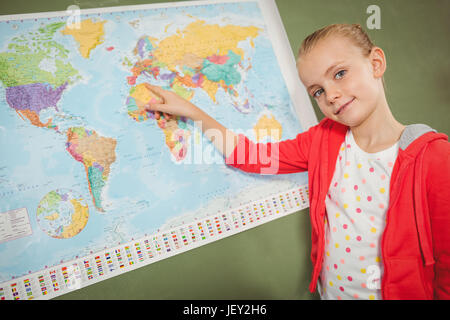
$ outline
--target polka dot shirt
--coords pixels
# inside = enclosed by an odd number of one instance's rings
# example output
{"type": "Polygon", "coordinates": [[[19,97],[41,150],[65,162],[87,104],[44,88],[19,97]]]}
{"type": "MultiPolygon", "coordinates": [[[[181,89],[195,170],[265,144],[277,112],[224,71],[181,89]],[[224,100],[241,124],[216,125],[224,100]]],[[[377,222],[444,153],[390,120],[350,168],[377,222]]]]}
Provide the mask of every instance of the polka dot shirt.
{"type": "Polygon", "coordinates": [[[346,135],[345,140],[340,149],[333,178],[325,201],[327,214],[325,221],[325,250],[323,266],[318,285],[320,294],[322,299],[359,299],[374,300],[381,299],[381,285],[382,267],[380,243],[385,224],[385,216],[389,200],[389,186],[392,169],[398,153],[398,142],[387,149],[376,153],[368,153],[359,148],[355,141],[350,128],[346,135]]]}

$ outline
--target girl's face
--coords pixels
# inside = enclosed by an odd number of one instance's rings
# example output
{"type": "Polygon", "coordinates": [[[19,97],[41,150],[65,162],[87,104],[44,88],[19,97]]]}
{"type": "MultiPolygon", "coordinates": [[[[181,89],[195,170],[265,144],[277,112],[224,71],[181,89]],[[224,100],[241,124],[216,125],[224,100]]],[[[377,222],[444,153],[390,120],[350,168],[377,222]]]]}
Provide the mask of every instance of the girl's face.
{"type": "Polygon", "coordinates": [[[322,39],[307,53],[300,57],[297,65],[300,78],[309,93],[317,102],[320,109],[326,117],[351,127],[358,126],[371,115],[384,99],[384,92],[382,82],[382,78],[386,65],[383,51],[379,47],[374,47],[368,57],[364,56],[361,49],[355,45],[348,38],[341,36],[330,36],[322,39]]]}

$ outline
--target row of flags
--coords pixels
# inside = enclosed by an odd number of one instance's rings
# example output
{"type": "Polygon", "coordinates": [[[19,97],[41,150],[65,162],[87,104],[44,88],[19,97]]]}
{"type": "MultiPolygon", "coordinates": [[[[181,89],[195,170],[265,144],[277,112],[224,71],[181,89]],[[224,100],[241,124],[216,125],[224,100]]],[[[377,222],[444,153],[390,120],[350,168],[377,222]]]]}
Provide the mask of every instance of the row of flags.
{"type": "Polygon", "coordinates": [[[277,194],[265,199],[246,204],[234,209],[185,224],[142,239],[132,241],[120,246],[103,250],[75,260],[49,268],[0,284],[0,300],[10,300],[49,299],[80,288],[171,256],[193,248],[245,230],[255,226],[308,207],[308,186],[301,186],[289,191],[277,194]]]}

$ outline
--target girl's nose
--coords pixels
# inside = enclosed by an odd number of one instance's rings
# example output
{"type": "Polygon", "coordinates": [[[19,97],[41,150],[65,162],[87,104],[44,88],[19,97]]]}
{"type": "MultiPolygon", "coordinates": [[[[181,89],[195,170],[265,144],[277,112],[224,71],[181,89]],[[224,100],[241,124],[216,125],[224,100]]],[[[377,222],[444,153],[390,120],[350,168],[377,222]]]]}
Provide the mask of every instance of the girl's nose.
{"type": "Polygon", "coordinates": [[[340,89],[335,86],[330,86],[327,91],[326,97],[327,96],[328,103],[332,104],[341,97],[341,94],[340,89]]]}

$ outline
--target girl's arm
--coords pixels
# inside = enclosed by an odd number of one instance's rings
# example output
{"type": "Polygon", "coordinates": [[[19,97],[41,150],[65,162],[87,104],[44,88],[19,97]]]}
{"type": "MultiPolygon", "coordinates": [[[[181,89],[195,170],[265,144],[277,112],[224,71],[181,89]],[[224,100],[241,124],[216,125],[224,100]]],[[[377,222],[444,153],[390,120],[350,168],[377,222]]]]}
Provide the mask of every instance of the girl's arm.
{"type": "Polygon", "coordinates": [[[235,150],[225,159],[225,163],[246,172],[265,174],[283,174],[299,172],[308,170],[308,161],[310,148],[313,134],[317,127],[316,126],[305,132],[298,134],[295,138],[273,143],[255,143],[242,134],[238,134],[237,144],[235,150]]]}
{"type": "Polygon", "coordinates": [[[192,119],[197,127],[200,127],[205,136],[211,141],[219,152],[226,157],[229,156],[234,149],[237,143],[237,135],[232,132],[202,110],[193,104],[174,93],[163,89],[157,86],[146,84],[147,88],[162,98],[161,103],[155,103],[147,105],[146,109],[150,111],[155,111],[156,118],[159,119],[161,112],[167,120],[175,116],[182,116],[192,119]]]}
{"type": "Polygon", "coordinates": [[[308,165],[309,151],[315,126],[306,132],[297,135],[295,139],[286,140],[274,143],[254,143],[245,136],[241,134],[237,135],[225,127],[198,107],[174,93],[163,89],[159,87],[146,84],[147,88],[162,98],[163,102],[151,104],[146,106],[147,110],[155,111],[158,120],[161,111],[168,120],[173,116],[184,116],[193,120],[196,125],[200,127],[205,136],[214,144],[216,148],[225,158],[225,164],[238,168],[243,171],[262,174],[278,174],[299,172],[308,170],[308,165]]]}

